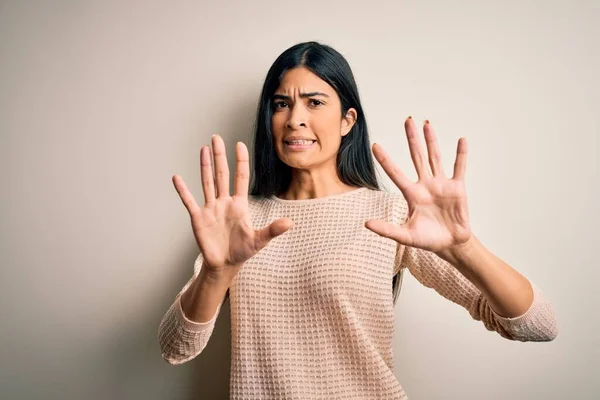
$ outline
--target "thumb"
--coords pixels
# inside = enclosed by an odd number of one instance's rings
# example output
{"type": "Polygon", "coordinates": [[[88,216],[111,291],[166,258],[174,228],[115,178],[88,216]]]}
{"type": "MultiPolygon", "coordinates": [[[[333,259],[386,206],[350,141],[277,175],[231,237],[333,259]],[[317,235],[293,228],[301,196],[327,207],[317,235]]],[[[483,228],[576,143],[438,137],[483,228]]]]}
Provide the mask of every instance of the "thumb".
{"type": "Polygon", "coordinates": [[[403,245],[410,245],[412,242],[412,238],[408,230],[405,226],[393,224],[382,220],[369,220],[365,222],[365,227],[378,234],[381,236],[392,239],[399,243],[403,245]]]}
{"type": "Polygon", "coordinates": [[[260,246],[261,248],[265,246],[274,238],[284,233],[290,229],[294,224],[290,219],[286,218],[281,218],[274,221],[269,225],[263,228],[258,231],[258,235],[260,246]]]}

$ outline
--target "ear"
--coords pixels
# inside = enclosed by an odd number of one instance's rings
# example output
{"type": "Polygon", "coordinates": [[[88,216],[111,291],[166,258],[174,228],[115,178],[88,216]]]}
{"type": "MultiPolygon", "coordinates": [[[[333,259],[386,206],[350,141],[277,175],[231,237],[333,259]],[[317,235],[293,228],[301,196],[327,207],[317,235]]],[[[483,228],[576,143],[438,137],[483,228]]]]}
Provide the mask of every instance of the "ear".
{"type": "Polygon", "coordinates": [[[342,136],[346,136],[350,131],[355,123],[357,118],[357,113],[355,109],[351,108],[346,112],[346,116],[342,118],[341,129],[341,134],[342,136]]]}

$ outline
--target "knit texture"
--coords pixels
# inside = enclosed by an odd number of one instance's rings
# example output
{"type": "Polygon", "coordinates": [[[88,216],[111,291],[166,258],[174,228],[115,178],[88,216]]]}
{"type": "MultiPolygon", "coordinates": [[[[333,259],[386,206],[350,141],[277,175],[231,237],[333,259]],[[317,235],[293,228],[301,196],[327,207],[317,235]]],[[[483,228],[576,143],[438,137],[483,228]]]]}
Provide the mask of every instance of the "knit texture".
{"type": "MultiPolygon", "coordinates": [[[[526,341],[549,341],[557,335],[557,327],[553,307],[533,281],[534,299],[529,311],[515,318],[504,318],[493,311],[479,290],[451,265],[431,252],[400,245],[367,229],[363,224],[370,219],[381,219],[400,225],[407,220],[408,206],[402,194],[360,188],[344,193],[308,200],[285,200],[272,196],[268,198],[248,197],[251,218],[255,228],[261,228],[281,217],[291,218],[295,226],[271,242],[243,266],[229,288],[232,330],[230,384],[230,399],[407,399],[407,395],[393,373],[394,365],[392,342],[394,331],[394,304],[392,294],[392,277],[405,268],[420,282],[468,311],[472,318],[482,322],[485,328],[511,340],[526,341]]],[[[211,320],[201,324],[187,319],[181,308],[180,297],[198,275],[202,264],[202,253],[195,262],[193,275],[177,296],[160,323],[158,337],[163,359],[174,365],[189,361],[202,352],[211,336],[224,299],[211,320]]]]}

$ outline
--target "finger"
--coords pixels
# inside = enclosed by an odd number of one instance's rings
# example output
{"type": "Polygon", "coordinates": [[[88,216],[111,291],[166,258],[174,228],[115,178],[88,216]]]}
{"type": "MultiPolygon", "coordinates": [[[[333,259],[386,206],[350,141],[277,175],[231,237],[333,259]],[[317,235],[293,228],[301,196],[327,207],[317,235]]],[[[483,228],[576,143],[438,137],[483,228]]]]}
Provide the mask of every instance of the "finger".
{"type": "Polygon", "coordinates": [[[213,135],[212,140],[215,169],[215,176],[217,191],[217,197],[229,196],[229,171],[227,162],[225,145],[223,139],[218,135],[213,135]]]}
{"type": "Polygon", "coordinates": [[[405,120],[405,129],[410,151],[411,157],[415,166],[419,180],[425,178],[429,177],[429,173],[426,165],[426,161],[422,146],[420,142],[419,137],[416,126],[414,122],[410,116],[405,120]]]}
{"type": "Polygon", "coordinates": [[[453,179],[460,180],[464,180],[465,178],[467,157],[467,143],[466,138],[463,137],[459,139],[457,147],[457,155],[456,160],[454,166],[454,174],[453,179]]]}
{"type": "Polygon", "coordinates": [[[203,146],[201,150],[201,177],[203,190],[204,194],[205,204],[206,205],[212,204],[215,200],[215,194],[214,179],[212,165],[212,158],[209,146],[203,146]]]}
{"type": "Polygon", "coordinates": [[[248,150],[245,144],[241,142],[237,142],[236,145],[236,172],[234,180],[234,196],[239,196],[243,198],[248,198],[249,176],[250,172],[249,161],[249,157],[248,150]]]}
{"type": "Polygon", "coordinates": [[[290,229],[294,225],[293,221],[287,218],[281,218],[274,221],[269,225],[257,231],[257,235],[258,241],[257,247],[260,249],[264,248],[272,239],[284,233],[290,229]]]}
{"type": "Polygon", "coordinates": [[[408,246],[412,246],[413,240],[410,234],[406,228],[402,226],[397,225],[381,220],[369,220],[365,222],[365,227],[378,234],[381,236],[392,239],[401,244],[408,246]]]}
{"type": "Polygon", "coordinates": [[[382,166],[387,175],[388,175],[400,190],[404,193],[404,190],[412,183],[404,174],[400,169],[391,159],[379,144],[375,143],[374,142],[373,146],[373,152],[377,160],[382,166]]]}
{"type": "Polygon", "coordinates": [[[434,130],[429,121],[430,120],[425,120],[424,128],[424,134],[427,147],[428,156],[433,176],[439,176],[446,177],[444,172],[442,163],[437,138],[434,130]]]}
{"type": "Polygon", "coordinates": [[[199,207],[196,202],[193,196],[189,190],[187,186],[181,177],[177,175],[173,175],[172,180],[173,184],[189,214],[192,215],[198,211],[199,207]]]}

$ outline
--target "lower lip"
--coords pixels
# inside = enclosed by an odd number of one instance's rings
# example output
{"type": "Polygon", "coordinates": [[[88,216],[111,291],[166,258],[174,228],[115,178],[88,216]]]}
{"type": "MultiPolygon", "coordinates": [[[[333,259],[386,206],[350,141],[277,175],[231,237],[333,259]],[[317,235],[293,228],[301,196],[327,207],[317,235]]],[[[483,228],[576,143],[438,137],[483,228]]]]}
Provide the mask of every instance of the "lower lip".
{"type": "Polygon", "coordinates": [[[295,151],[302,151],[311,148],[316,142],[310,143],[312,144],[308,144],[298,145],[300,144],[294,145],[288,144],[284,142],[285,147],[290,150],[295,151]]]}

